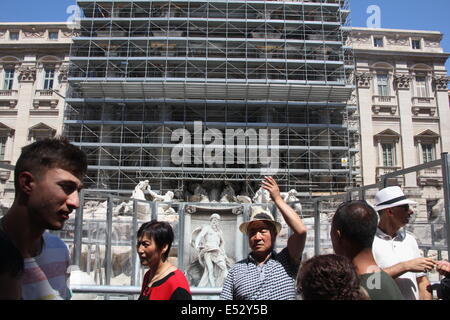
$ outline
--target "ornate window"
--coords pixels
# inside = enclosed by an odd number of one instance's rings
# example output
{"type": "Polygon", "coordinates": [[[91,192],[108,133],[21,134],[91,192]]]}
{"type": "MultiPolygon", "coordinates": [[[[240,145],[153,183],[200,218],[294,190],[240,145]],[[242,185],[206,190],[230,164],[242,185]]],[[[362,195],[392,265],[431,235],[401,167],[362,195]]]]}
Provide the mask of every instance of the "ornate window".
{"type": "Polygon", "coordinates": [[[421,40],[419,39],[412,39],[411,42],[412,49],[417,50],[418,50],[422,49],[421,40]]]}
{"type": "Polygon", "coordinates": [[[43,140],[49,138],[51,138],[55,136],[56,130],[47,125],[43,123],[39,123],[29,129],[29,140],[32,142],[43,140]]]}
{"type": "Polygon", "coordinates": [[[389,76],[388,73],[377,73],[377,78],[376,76],[377,81],[378,95],[381,96],[390,96],[389,80],[389,76]]]}
{"type": "Polygon", "coordinates": [[[390,129],[387,129],[374,136],[377,146],[378,150],[379,158],[378,162],[381,167],[388,168],[399,167],[398,160],[397,151],[397,146],[400,140],[400,135],[396,132],[390,129]]]}
{"type": "Polygon", "coordinates": [[[14,79],[15,69],[11,67],[6,67],[4,70],[4,77],[3,86],[3,90],[11,90],[13,89],[14,79]]]}
{"type": "Polygon", "coordinates": [[[426,130],[419,134],[414,137],[418,150],[419,156],[418,163],[425,163],[430,162],[436,160],[437,147],[439,140],[439,135],[431,130],[426,130]]]}
{"type": "Polygon", "coordinates": [[[52,66],[45,66],[44,69],[44,90],[52,90],[54,85],[55,72],[55,68],[52,66]]]}
{"type": "Polygon", "coordinates": [[[18,41],[20,36],[20,32],[16,31],[10,31],[9,36],[10,40],[17,41],[18,41]]]}
{"type": "Polygon", "coordinates": [[[422,143],[422,154],[423,162],[425,163],[433,161],[436,159],[435,149],[435,145],[431,143],[422,143]]]}
{"type": "Polygon", "coordinates": [[[49,40],[58,40],[59,35],[58,32],[59,31],[49,31],[49,40]]]}
{"type": "Polygon", "coordinates": [[[395,148],[395,144],[393,143],[383,143],[381,144],[382,148],[383,166],[386,167],[393,167],[396,165],[395,148]]]}
{"type": "Polygon", "coordinates": [[[415,78],[416,92],[417,97],[421,97],[425,98],[430,96],[428,84],[428,80],[426,75],[424,74],[417,74],[415,78]]]}
{"type": "Polygon", "coordinates": [[[5,151],[7,139],[7,136],[0,136],[0,161],[6,160],[5,159],[5,151]]]}
{"type": "MultiPolygon", "coordinates": [[[[412,76],[413,94],[415,98],[432,98],[431,81],[433,71],[431,67],[426,64],[420,63],[413,65],[410,69],[410,73],[412,76]]],[[[418,99],[421,101],[424,99],[418,99]]]]}
{"type": "Polygon", "coordinates": [[[374,37],[374,47],[384,47],[384,42],[382,37],[374,37]]]}

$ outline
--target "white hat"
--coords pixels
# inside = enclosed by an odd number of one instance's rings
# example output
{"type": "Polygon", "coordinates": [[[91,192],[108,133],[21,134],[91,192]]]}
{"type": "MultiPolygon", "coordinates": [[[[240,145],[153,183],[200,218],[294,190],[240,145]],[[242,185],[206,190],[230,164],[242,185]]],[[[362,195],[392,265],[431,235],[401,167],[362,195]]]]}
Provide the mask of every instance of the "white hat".
{"type": "Polygon", "coordinates": [[[273,216],[269,211],[265,210],[260,207],[254,207],[252,211],[251,218],[250,216],[250,221],[242,223],[239,227],[240,231],[245,234],[248,234],[247,231],[249,224],[255,221],[265,221],[271,223],[275,227],[277,235],[280,231],[282,227],[280,223],[275,220],[273,216]]]}
{"type": "Polygon", "coordinates": [[[378,192],[375,197],[375,207],[376,211],[378,211],[389,208],[400,206],[407,204],[417,204],[413,201],[406,198],[401,188],[397,186],[392,186],[383,189],[378,192]]]}

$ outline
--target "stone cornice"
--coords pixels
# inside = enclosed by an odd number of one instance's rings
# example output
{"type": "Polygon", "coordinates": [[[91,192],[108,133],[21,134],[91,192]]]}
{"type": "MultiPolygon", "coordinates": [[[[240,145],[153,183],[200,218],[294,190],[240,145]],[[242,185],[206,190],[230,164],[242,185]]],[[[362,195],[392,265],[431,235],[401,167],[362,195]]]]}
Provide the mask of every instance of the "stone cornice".
{"type": "Polygon", "coordinates": [[[355,56],[360,55],[388,56],[418,57],[431,58],[439,58],[446,59],[450,57],[450,53],[434,52],[420,52],[392,50],[384,49],[386,50],[372,49],[363,49],[353,48],[355,56]]]}
{"type": "Polygon", "coordinates": [[[375,28],[352,27],[352,34],[365,35],[390,35],[395,36],[399,35],[410,36],[432,37],[437,38],[442,38],[443,34],[439,31],[427,31],[421,30],[399,29],[375,28]]]}

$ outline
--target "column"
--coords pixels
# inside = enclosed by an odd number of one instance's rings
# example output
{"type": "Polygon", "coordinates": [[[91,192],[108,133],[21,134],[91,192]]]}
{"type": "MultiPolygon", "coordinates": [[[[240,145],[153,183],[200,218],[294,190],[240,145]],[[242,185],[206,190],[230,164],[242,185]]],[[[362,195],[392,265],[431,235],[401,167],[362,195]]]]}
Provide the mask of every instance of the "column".
{"type": "Polygon", "coordinates": [[[29,144],[28,137],[30,108],[31,109],[35,92],[34,84],[36,79],[36,66],[35,62],[32,63],[27,61],[16,69],[19,74],[18,78],[19,82],[17,110],[15,141],[13,149],[12,164],[15,164],[21,153],[22,146],[29,144]]]}
{"type": "MultiPolygon", "coordinates": [[[[441,152],[450,152],[450,110],[448,96],[448,82],[449,80],[447,76],[434,76],[433,80],[436,90],[436,101],[438,113],[439,121],[441,144],[441,152]]],[[[440,154],[438,154],[436,158],[440,158],[440,154]]]]}
{"type": "MultiPolygon", "coordinates": [[[[412,79],[411,75],[404,73],[398,73],[394,75],[394,83],[397,88],[397,97],[399,109],[401,142],[400,147],[403,168],[408,168],[417,165],[416,157],[414,157],[415,152],[414,137],[414,133],[412,119],[412,106],[411,83],[412,79]]],[[[405,183],[404,187],[417,187],[416,174],[412,173],[405,175],[405,183]]]]}
{"type": "Polygon", "coordinates": [[[372,120],[372,98],[371,81],[373,77],[369,72],[360,72],[356,74],[357,80],[358,107],[360,122],[360,152],[363,184],[366,185],[374,184],[376,182],[377,152],[377,147],[373,147],[373,143],[374,136],[372,120]]]}

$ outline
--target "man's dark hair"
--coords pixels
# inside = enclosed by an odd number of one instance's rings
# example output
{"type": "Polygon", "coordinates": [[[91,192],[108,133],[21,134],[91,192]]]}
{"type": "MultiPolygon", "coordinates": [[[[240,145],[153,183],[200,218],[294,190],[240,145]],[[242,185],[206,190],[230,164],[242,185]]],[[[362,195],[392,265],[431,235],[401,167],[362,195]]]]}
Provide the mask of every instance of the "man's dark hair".
{"type": "Polygon", "coordinates": [[[152,239],[155,243],[157,248],[161,249],[167,244],[169,249],[165,252],[162,257],[163,261],[166,261],[168,257],[174,237],[173,229],[169,223],[162,221],[153,220],[142,224],[137,233],[137,237],[138,239],[145,235],[150,239],[152,239]]]}
{"type": "Polygon", "coordinates": [[[4,232],[0,231],[0,274],[7,274],[13,278],[17,278],[22,275],[24,268],[24,259],[22,255],[19,250],[8,236],[4,232]]]}
{"type": "Polygon", "coordinates": [[[304,300],[367,300],[368,296],[362,290],[360,284],[360,279],[351,261],[345,257],[332,254],[316,256],[304,262],[299,271],[297,278],[297,290],[302,296],[304,300]]]}
{"type": "Polygon", "coordinates": [[[87,158],[84,152],[77,147],[71,144],[67,138],[63,137],[57,137],[59,138],[46,139],[35,142],[22,148],[22,152],[16,164],[14,174],[16,194],[20,188],[18,179],[20,172],[28,171],[35,175],[39,175],[43,169],[61,168],[71,173],[81,180],[87,171],[87,158]]]}
{"type": "Polygon", "coordinates": [[[371,248],[377,230],[378,218],[377,214],[373,207],[369,205],[366,201],[356,200],[342,203],[338,208],[333,218],[333,222],[336,229],[340,230],[341,234],[351,240],[355,245],[361,249],[371,248]]]}

